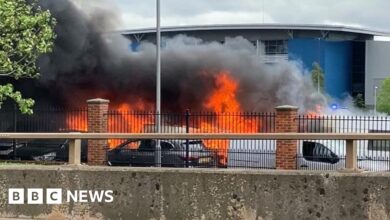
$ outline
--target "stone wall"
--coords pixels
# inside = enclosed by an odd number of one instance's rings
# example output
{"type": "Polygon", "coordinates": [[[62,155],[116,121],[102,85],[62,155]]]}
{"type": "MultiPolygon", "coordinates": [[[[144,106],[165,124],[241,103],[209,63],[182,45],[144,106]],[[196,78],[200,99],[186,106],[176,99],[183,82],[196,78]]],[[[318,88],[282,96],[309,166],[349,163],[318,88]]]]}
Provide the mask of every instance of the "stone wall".
{"type": "Polygon", "coordinates": [[[0,211],[1,217],[29,217],[49,219],[213,219],[318,219],[390,219],[390,173],[340,173],[336,172],[324,173],[309,171],[273,171],[178,169],[93,167],[83,166],[77,167],[55,166],[25,166],[8,165],[0,167],[0,211]],[[65,190],[113,190],[114,201],[110,203],[64,203],[60,205],[8,205],[8,188],[61,188],[65,190]]]}

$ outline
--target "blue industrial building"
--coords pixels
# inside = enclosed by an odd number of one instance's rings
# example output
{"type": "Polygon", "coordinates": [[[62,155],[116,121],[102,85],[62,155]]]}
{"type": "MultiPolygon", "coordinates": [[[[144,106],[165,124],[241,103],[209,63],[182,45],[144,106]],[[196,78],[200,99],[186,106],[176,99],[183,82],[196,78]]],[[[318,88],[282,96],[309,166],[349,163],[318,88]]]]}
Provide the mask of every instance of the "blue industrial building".
{"type": "Polygon", "coordinates": [[[306,69],[310,69],[315,62],[321,66],[325,73],[325,89],[330,96],[334,97],[341,98],[352,91],[352,56],[354,43],[350,41],[328,41],[320,39],[292,39],[288,41],[288,55],[290,60],[300,60],[306,69]]]}
{"type": "MultiPolygon", "coordinates": [[[[388,32],[370,30],[359,28],[341,26],[325,25],[295,25],[273,24],[260,24],[258,25],[216,25],[200,26],[170,27],[162,28],[162,37],[173,37],[179,34],[183,34],[201,39],[204,41],[213,41],[224,42],[226,37],[232,37],[241,36],[251,41],[255,45],[259,46],[260,42],[265,46],[266,63],[274,63],[283,60],[293,60],[301,62],[304,68],[310,72],[314,63],[318,63],[324,72],[325,78],[325,89],[327,93],[333,97],[342,98],[348,95],[353,95],[361,94],[366,97],[366,104],[370,105],[372,101],[370,97],[372,92],[371,88],[367,88],[367,84],[378,84],[375,75],[390,75],[390,67],[388,73],[383,73],[375,72],[376,67],[371,67],[366,65],[368,59],[372,59],[372,57],[367,57],[366,50],[371,51],[369,56],[375,56],[375,52],[366,47],[373,44],[374,36],[390,36],[388,32]]],[[[131,47],[135,51],[141,41],[146,41],[155,42],[155,31],[152,27],[151,29],[145,29],[122,31],[121,33],[133,41],[131,47]]]]}

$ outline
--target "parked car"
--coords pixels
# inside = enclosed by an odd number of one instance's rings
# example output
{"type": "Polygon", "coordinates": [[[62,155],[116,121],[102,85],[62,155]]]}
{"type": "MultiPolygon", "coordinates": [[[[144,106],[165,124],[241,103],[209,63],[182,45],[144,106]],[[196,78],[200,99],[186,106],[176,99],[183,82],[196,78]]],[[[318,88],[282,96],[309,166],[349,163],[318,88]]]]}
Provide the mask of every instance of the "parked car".
{"type": "MultiPolygon", "coordinates": [[[[55,139],[51,140],[35,140],[19,142],[18,141],[15,156],[16,154],[16,159],[20,160],[41,161],[68,161],[69,140],[65,139],[55,139]]],[[[82,140],[81,145],[81,161],[86,163],[87,159],[87,141],[82,140]]],[[[4,159],[11,159],[14,153],[12,144],[7,152],[2,155],[4,159]]],[[[1,150],[1,143],[0,148],[1,150]]]]}
{"type": "MultiPolygon", "coordinates": [[[[189,146],[188,158],[186,155],[186,140],[160,140],[161,152],[161,166],[168,167],[185,167],[187,160],[190,167],[216,167],[216,156],[215,152],[206,149],[202,141],[198,140],[191,140],[188,142],[189,146]]],[[[148,166],[155,166],[155,152],[156,140],[128,140],[109,150],[107,154],[108,165],[148,166]]]]}
{"type": "MultiPolygon", "coordinates": [[[[3,160],[7,160],[11,158],[12,158],[13,154],[14,146],[14,142],[11,140],[7,140],[5,141],[1,141],[0,144],[0,159],[3,160]]],[[[15,142],[15,147],[16,149],[23,146],[23,144],[18,142],[15,142]]]]}

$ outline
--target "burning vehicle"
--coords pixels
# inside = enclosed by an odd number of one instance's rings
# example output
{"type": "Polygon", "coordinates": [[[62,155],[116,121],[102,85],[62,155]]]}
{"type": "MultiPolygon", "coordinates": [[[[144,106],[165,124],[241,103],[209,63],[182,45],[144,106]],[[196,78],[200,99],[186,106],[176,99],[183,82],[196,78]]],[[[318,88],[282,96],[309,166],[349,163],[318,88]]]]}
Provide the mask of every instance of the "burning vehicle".
{"type": "MultiPolygon", "coordinates": [[[[198,140],[189,140],[188,143],[185,140],[163,140],[160,142],[161,148],[161,166],[166,167],[186,167],[188,162],[188,167],[216,167],[217,163],[217,156],[215,152],[206,149],[202,141],[198,140]],[[188,153],[186,149],[187,144],[188,144],[188,153]]],[[[117,165],[140,166],[155,166],[155,152],[156,140],[128,140],[111,149],[107,153],[107,164],[113,166],[117,165]]]]}

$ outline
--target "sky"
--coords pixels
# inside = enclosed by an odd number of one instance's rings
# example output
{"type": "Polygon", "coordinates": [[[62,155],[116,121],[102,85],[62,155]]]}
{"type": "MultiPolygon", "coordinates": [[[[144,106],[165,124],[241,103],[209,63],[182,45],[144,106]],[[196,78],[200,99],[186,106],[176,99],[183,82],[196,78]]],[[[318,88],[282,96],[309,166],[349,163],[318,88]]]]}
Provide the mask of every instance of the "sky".
{"type": "MultiPolygon", "coordinates": [[[[256,23],[311,24],[328,24],[353,26],[381,30],[390,31],[390,0],[280,0],[161,0],[161,26],[197,25],[208,24],[252,24],[256,23]]],[[[94,0],[93,2],[101,1],[107,3],[114,8],[122,21],[119,29],[131,29],[155,27],[155,4],[156,0],[94,0]]]]}

